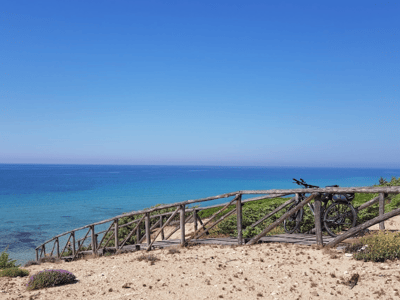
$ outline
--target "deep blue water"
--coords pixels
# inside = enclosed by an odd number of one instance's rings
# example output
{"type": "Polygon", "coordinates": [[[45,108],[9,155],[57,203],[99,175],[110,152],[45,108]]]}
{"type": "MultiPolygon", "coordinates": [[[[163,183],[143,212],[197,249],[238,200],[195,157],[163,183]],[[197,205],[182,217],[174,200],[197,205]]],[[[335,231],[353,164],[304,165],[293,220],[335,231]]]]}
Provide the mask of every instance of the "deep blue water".
{"type": "Polygon", "coordinates": [[[310,184],[322,186],[336,184],[344,187],[355,186],[369,186],[378,183],[380,176],[389,179],[393,176],[400,177],[400,169],[359,169],[264,167],[210,167],[188,166],[120,166],[98,165],[17,165],[0,164],[0,252],[9,244],[10,257],[21,263],[34,258],[34,248],[55,235],[91,223],[115,216],[124,212],[139,210],[160,203],[169,203],[211,196],[239,190],[274,189],[297,188],[291,178],[303,178],[310,184]]]}

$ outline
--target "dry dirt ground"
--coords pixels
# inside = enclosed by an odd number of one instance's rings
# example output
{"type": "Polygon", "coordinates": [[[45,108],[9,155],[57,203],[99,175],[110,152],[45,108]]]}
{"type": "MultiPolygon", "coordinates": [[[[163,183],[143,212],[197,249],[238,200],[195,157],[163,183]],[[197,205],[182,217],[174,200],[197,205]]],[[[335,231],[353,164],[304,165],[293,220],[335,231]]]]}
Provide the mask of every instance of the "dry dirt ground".
{"type": "MultiPolygon", "coordinates": [[[[218,246],[196,246],[185,248],[174,248],[180,251],[171,255],[169,249],[154,250],[150,252],[141,251],[100,258],[89,258],[67,263],[47,263],[27,267],[31,275],[45,269],[65,269],[76,275],[78,281],[73,284],[27,292],[25,286],[29,278],[0,278],[0,299],[161,299],[335,299],[400,299],[400,261],[377,263],[357,261],[336,250],[320,250],[315,247],[287,244],[270,243],[251,246],[226,247],[218,246]],[[357,272],[360,276],[357,284],[352,289],[345,283],[357,272]],[[144,254],[151,254],[158,258],[154,263],[137,259],[144,254]]],[[[389,229],[400,229],[400,218],[393,219],[389,229]]]]}

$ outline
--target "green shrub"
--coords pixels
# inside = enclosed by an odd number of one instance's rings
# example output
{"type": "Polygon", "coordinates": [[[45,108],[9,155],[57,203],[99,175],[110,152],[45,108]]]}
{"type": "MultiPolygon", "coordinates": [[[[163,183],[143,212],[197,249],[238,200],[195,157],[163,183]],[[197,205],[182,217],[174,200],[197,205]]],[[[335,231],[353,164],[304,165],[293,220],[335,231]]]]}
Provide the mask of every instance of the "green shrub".
{"type": "Polygon", "coordinates": [[[20,266],[21,265],[16,265],[16,260],[13,260],[9,259],[9,254],[7,253],[8,247],[9,246],[7,246],[4,251],[0,254],[0,269],[15,268],[20,266]]]}
{"type": "Polygon", "coordinates": [[[0,273],[0,277],[19,277],[17,276],[23,277],[29,275],[29,271],[27,270],[16,268],[9,268],[2,270],[0,273]]]}
{"type": "Polygon", "coordinates": [[[359,244],[353,244],[351,247],[355,250],[353,256],[355,259],[360,260],[378,262],[383,262],[387,260],[392,260],[400,258],[400,233],[385,232],[381,231],[376,234],[367,235],[361,238],[359,244]]]}
{"type": "Polygon", "coordinates": [[[40,271],[40,272],[30,277],[27,287],[28,290],[32,290],[61,285],[75,282],[76,277],[71,272],[64,270],[56,270],[50,269],[48,270],[40,271]]]}

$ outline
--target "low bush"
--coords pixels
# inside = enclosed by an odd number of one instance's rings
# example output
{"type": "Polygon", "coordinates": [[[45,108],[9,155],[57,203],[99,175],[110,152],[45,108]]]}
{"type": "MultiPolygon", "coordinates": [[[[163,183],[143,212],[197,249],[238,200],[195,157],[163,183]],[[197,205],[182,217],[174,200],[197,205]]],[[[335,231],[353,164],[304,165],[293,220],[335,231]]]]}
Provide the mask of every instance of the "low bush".
{"type": "Polygon", "coordinates": [[[32,261],[32,260],[27,262],[22,266],[24,267],[28,267],[34,265],[40,265],[40,262],[38,261],[32,261]]]}
{"type": "Polygon", "coordinates": [[[7,246],[4,251],[0,254],[0,269],[15,268],[21,266],[16,264],[16,260],[12,260],[9,258],[9,254],[7,253],[8,247],[9,246],[7,246]]]}
{"type": "Polygon", "coordinates": [[[351,247],[355,250],[353,256],[356,260],[360,260],[378,262],[383,262],[387,260],[392,260],[400,258],[400,233],[386,232],[381,231],[376,234],[370,234],[360,238],[360,242],[357,244],[353,244],[351,247]]]}
{"type": "Polygon", "coordinates": [[[64,270],[58,270],[48,269],[50,270],[45,270],[38,273],[30,277],[27,287],[28,290],[32,290],[61,285],[75,282],[76,277],[71,272],[64,270]]]}
{"type": "Polygon", "coordinates": [[[8,268],[1,271],[0,272],[0,277],[18,277],[18,276],[22,277],[27,276],[29,275],[29,271],[24,269],[16,268],[12,267],[14,268],[8,268]]]}

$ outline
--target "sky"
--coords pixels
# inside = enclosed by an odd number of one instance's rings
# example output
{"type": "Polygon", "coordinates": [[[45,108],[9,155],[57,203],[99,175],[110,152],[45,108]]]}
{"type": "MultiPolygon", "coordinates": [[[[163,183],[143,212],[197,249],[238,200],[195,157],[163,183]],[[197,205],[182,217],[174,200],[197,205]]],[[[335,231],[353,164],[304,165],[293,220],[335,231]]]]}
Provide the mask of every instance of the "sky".
{"type": "Polygon", "coordinates": [[[345,167],[400,168],[400,120],[399,116],[400,44],[400,1],[206,1],[99,1],[3,1],[0,8],[0,163],[90,164],[251,166],[345,167]]]}

